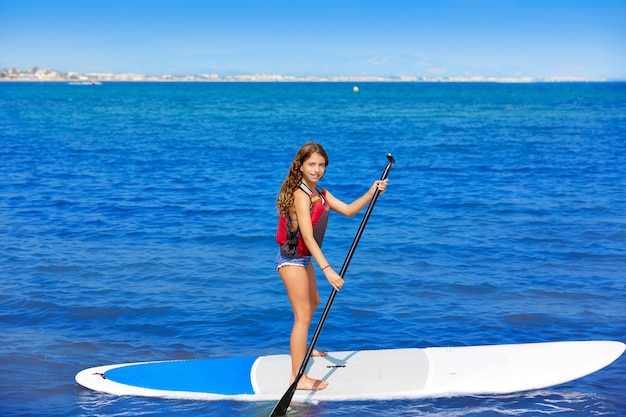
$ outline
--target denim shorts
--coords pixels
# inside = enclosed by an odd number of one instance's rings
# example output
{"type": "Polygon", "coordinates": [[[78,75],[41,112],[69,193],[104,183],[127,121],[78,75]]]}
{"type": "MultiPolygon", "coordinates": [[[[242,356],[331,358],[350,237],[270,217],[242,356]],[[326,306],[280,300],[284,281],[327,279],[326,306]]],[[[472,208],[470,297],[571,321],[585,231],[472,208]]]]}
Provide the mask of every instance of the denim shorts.
{"type": "Polygon", "coordinates": [[[284,256],[279,250],[275,260],[275,266],[277,270],[284,266],[298,266],[307,267],[311,261],[311,256],[305,257],[291,258],[284,256]]]}

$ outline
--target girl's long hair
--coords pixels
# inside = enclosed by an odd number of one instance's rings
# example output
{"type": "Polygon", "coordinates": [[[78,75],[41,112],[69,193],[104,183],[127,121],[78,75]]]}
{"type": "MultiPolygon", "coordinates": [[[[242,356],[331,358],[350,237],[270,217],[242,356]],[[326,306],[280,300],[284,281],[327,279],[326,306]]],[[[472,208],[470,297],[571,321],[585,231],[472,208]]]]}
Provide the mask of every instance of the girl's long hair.
{"type": "Polygon", "coordinates": [[[294,192],[299,188],[302,177],[301,167],[306,160],[314,153],[320,154],[325,160],[326,166],[328,166],[328,157],[326,152],[320,144],[313,142],[308,142],[301,146],[301,147],[296,154],[288,172],[287,176],[282,185],[278,196],[276,200],[276,206],[279,213],[288,217],[290,209],[294,206],[294,192]]]}

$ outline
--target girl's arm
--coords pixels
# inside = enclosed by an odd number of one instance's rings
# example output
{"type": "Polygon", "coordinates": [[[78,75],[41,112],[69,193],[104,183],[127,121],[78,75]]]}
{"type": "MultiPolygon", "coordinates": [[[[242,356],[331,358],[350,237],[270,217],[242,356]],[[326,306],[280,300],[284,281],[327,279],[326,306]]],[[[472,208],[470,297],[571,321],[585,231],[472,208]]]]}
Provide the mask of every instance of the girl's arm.
{"type": "Polygon", "coordinates": [[[311,204],[310,197],[303,191],[299,189],[294,192],[295,208],[301,235],[311,255],[322,269],[325,276],[328,281],[335,290],[340,290],[344,282],[340,275],[335,272],[331,266],[327,267],[329,264],[314,237],[310,213],[310,208],[311,204]]]}
{"type": "Polygon", "coordinates": [[[385,192],[388,179],[383,180],[376,180],[370,188],[365,194],[349,204],[346,203],[335,197],[326,189],[326,197],[331,208],[333,210],[341,214],[351,217],[355,215],[363,209],[372,199],[375,193],[376,189],[379,189],[381,194],[385,192]]]}

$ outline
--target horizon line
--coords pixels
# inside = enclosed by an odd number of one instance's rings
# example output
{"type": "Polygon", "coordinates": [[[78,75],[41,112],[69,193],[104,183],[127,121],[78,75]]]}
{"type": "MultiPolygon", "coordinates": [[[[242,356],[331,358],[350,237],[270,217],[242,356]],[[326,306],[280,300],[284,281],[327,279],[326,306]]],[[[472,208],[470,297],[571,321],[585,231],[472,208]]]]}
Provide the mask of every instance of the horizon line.
{"type": "Polygon", "coordinates": [[[483,82],[506,83],[577,82],[622,82],[626,80],[590,77],[570,76],[549,76],[545,77],[523,76],[506,77],[486,76],[438,76],[434,77],[406,75],[390,76],[360,75],[356,76],[319,76],[311,75],[299,76],[262,73],[258,74],[220,75],[215,73],[190,75],[174,75],[165,73],[161,75],[149,75],[138,73],[127,73],[93,72],[81,73],[74,71],[63,71],[34,68],[30,70],[6,69],[0,69],[0,81],[17,82],[124,82],[483,82]]]}

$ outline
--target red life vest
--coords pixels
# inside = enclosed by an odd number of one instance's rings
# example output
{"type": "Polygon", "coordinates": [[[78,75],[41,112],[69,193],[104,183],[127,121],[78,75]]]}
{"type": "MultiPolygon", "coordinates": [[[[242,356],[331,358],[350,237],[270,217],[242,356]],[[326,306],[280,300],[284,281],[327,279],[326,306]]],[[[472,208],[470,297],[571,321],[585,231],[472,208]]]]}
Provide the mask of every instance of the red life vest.
{"type": "MultiPolygon", "coordinates": [[[[300,232],[299,227],[292,229],[291,222],[282,212],[279,218],[276,236],[276,241],[280,246],[280,250],[283,255],[290,258],[294,258],[310,256],[310,252],[306,246],[300,232]]],[[[325,190],[317,186],[315,192],[311,191],[304,183],[300,183],[300,188],[308,194],[311,201],[311,207],[310,211],[314,237],[319,246],[321,247],[327,224],[330,210],[325,197],[325,190]]]]}

